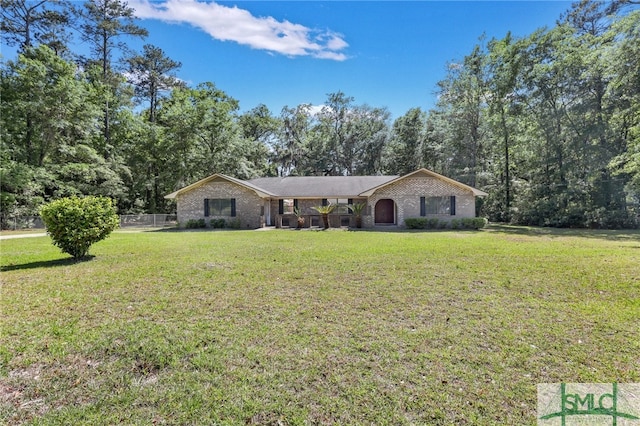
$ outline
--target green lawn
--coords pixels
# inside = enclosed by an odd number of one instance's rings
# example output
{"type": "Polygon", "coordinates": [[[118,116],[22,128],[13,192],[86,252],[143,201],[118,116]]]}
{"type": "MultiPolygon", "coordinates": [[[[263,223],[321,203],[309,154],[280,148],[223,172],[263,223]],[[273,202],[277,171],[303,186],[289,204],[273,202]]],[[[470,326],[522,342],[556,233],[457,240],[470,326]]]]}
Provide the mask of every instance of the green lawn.
{"type": "Polygon", "coordinates": [[[116,233],[91,248],[92,260],[73,264],[45,237],[1,241],[2,275],[0,311],[0,421],[9,424],[386,424],[483,424],[516,425],[535,424],[536,384],[546,382],[640,382],[640,232],[550,230],[512,227],[496,227],[476,232],[373,232],[253,231],[116,233]]]}

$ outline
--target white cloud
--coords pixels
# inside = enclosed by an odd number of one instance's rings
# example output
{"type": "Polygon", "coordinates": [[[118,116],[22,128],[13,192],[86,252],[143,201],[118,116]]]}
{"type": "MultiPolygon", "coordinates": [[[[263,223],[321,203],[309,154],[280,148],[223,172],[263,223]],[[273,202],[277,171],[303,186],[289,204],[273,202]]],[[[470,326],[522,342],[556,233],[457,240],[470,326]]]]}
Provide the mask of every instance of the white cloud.
{"type": "Polygon", "coordinates": [[[134,9],[137,17],[144,19],[155,19],[175,23],[187,23],[201,29],[216,39],[223,41],[232,41],[254,48],[282,54],[288,56],[311,56],[316,58],[340,61],[346,60],[347,56],[342,51],[349,45],[340,35],[329,31],[320,31],[287,21],[279,21],[272,17],[255,17],[251,13],[236,6],[232,7],[223,6],[213,2],[208,3],[195,0],[166,0],[162,2],[152,2],[148,0],[129,0],[128,5],[134,9]]]}
{"type": "Polygon", "coordinates": [[[322,113],[324,108],[328,108],[324,105],[313,105],[309,104],[308,107],[308,112],[309,116],[314,117],[318,116],[322,113]]]}

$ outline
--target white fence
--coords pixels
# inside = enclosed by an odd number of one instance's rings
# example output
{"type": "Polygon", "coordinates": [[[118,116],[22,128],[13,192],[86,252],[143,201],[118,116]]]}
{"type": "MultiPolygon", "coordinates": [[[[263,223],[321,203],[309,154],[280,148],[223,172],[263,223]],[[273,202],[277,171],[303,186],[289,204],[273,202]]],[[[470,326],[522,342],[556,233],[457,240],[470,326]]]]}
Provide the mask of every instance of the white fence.
{"type": "MultiPolygon", "coordinates": [[[[177,226],[177,216],[165,214],[139,214],[135,215],[120,215],[120,228],[133,227],[166,227],[177,226]]],[[[42,220],[39,216],[22,216],[18,217],[9,217],[4,219],[3,224],[3,228],[12,230],[31,229],[46,229],[42,220]]]]}

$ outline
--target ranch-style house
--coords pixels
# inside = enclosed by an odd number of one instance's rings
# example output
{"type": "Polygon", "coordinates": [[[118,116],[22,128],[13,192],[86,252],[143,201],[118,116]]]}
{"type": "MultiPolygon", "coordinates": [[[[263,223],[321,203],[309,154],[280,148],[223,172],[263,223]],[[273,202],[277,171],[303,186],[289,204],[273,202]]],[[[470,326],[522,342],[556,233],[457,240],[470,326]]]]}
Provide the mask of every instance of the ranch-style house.
{"type": "Polygon", "coordinates": [[[362,227],[367,228],[395,226],[403,226],[406,218],[431,217],[446,220],[475,217],[475,197],[487,196],[484,192],[426,169],[420,169],[403,176],[340,176],[270,177],[242,180],[221,174],[215,174],[165,196],[166,199],[176,199],[178,222],[183,224],[190,220],[204,219],[207,224],[213,219],[224,219],[228,223],[235,220],[243,228],[258,228],[267,226],[286,227],[297,227],[296,212],[304,218],[305,227],[323,227],[321,216],[313,207],[331,204],[337,205],[329,217],[331,227],[355,226],[355,217],[347,206],[362,203],[366,205],[361,216],[362,227]]]}

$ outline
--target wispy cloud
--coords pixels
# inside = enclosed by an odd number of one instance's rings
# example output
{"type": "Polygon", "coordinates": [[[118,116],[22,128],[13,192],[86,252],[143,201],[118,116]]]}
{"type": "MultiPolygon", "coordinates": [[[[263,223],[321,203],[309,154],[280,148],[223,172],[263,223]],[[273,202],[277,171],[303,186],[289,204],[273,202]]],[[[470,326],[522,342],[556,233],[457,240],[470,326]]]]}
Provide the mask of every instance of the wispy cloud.
{"type": "Polygon", "coordinates": [[[136,11],[136,16],[143,19],[155,19],[175,23],[187,23],[203,30],[217,40],[232,41],[258,49],[290,56],[309,56],[321,59],[344,61],[347,57],[343,50],[349,45],[340,34],[329,31],[320,31],[287,21],[279,21],[272,17],[256,17],[246,10],[235,7],[222,6],[216,3],[193,0],[167,0],[160,2],[145,0],[129,0],[127,4],[136,11]]]}

